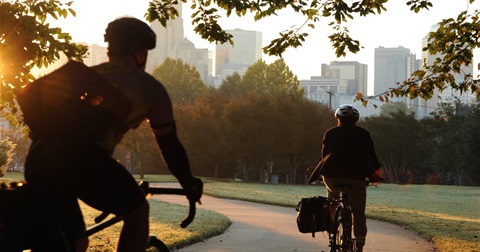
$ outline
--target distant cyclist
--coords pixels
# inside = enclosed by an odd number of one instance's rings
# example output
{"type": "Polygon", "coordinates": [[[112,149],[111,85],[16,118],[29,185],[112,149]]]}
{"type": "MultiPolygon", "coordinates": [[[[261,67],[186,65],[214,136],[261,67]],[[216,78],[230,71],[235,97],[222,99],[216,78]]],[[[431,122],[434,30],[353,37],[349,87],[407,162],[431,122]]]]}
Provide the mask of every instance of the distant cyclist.
{"type": "MultiPolygon", "coordinates": [[[[34,186],[47,186],[78,198],[96,209],[116,214],[124,217],[124,223],[120,236],[118,251],[132,252],[137,251],[145,251],[147,245],[149,230],[149,206],[142,191],[135,180],[127,170],[111,156],[115,148],[128,130],[136,128],[147,119],[151,127],[164,159],[172,173],[178,180],[187,193],[187,197],[192,201],[200,201],[202,180],[192,176],[186,152],[177,136],[171,101],[163,85],[145,72],[148,51],[156,46],[156,35],[146,23],[132,17],[124,17],[112,21],[106,29],[105,40],[108,44],[109,62],[91,68],[121,90],[132,102],[128,109],[130,113],[124,121],[106,131],[99,132],[85,141],[72,143],[61,138],[43,139],[33,137],[33,142],[26,162],[25,179],[34,186]]],[[[78,251],[85,251],[88,246],[88,240],[77,241],[78,251]]],[[[78,211],[78,203],[72,203],[72,209],[78,211]]],[[[81,218],[79,224],[85,226],[81,218]]]]}
{"type": "Polygon", "coordinates": [[[335,116],[338,121],[338,125],[328,130],[325,134],[323,139],[322,154],[322,160],[310,177],[309,184],[319,179],[321,175],[327,188],[327,197],[331,198],[340,196],[340,192],[334,190],[336,184],[351,184],[354,188],[348,192],[349,196],[349,200],[354,217],[354,232],[357,250],[355,252],[362,252],[365,244],[365,239],[367,231],[365,212],[366,204],[366,178],[374,177],[375,180],[383,180],[379,175],[379,170],[381,165],[378,161],[374,148],[374,144],[368,131],[363,128],[355,125],[359,118],[359,113],[357,109],[351,105],[341,105],[336,109],[335,116]]]}

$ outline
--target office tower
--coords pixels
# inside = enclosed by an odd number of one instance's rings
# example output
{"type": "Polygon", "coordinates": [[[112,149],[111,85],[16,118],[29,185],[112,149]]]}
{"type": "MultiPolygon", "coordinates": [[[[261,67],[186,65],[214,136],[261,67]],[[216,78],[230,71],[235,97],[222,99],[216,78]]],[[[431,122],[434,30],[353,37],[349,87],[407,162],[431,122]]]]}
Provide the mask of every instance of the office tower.
{"type": "Polygon", "coordinates": [[[185,37],[176,49],[176,54],[175,58],[181,59],[186,63],[196,68],[200,75],[202,80],[207,84],[211,75],[212,71],[211,67],[212,65],[211,53],[206,49],[197,49],[191,41],[186,38],[185,37]]]}
{"type": "Polygon", "coordinates": [[[181,0],[176,7],[180,15],[174,19],[170,19],[167,23],[167,27],[163,27],[159,21],[155,21],[151,23],[151,27],[157,36],[156,47],[149,52],[149,56],[146,69],[147,72],[151,72],[157,67],[162,64],[164,60],[168,57],[172,58],[176,58],[176,50],[179,45],[184,39],[184,33],[182,13],[182,3],[181,0]]]}
{"type": "Polygon", "coordinates": [[[225,31],[233,35],[234,46],[228,43],[216,45],[216,64],[215,71],[217,76],[222,74],[224,72],[230,72],[246,68],[262,58],[262,33],[257,31],[250,31],[238,29],[233,30],[227,30],[225,31]]]}
{"type": "Polygon", "coordinates": [[[163,63],[167,57],[174,59],[182,59],[182,61],[196,68],[200,74],[202,79],[206,84],[211,83],[212,69],[213,64],[212,53],[206,49],[197,49],[191,41],[184,37],[184,33],[182,13],[182,4],[180,1],[177,9],[179,12],[179,16],[174,19],[167,22],[167,27],[163,27],[158,21],[151,23],[152,30],[157,34],[157,42],[156,46],[149,54],[146,71],[151,73],[156,68],[163,63]]]}
{"type": "Polygon", "coordinates": [[[401,46],[396,48],[385,48],[383,47],[375,48],[374,67],[374,95],[378,95],[390,90],[390,88],[396,88],[398,83],[402,83],[410,77],[413,68],[412,64],[413,64],[412,58],[415,58],[410,54],[410,50],[401,46]]]}
{"type": "Polygon", "coordinates": [[[100,64],[108,61],[107,50],[107,48],[96,44],[92,44],[94,45],[87,45],[88,47],[88,51],[87,55],[83,60],[84,64],[88,66],[92,66],[100,64]]]}
{"type": "Polygon", "coordinates": [[[330,65],[322,64],[321,75],[327,78],[340,79],[347,80],[348,82],[346,90],[346,94],[355,95],[359,92],[367,96],[367,89],[368,65],[364,64],[354,61],[331,61],[330,65]]]}

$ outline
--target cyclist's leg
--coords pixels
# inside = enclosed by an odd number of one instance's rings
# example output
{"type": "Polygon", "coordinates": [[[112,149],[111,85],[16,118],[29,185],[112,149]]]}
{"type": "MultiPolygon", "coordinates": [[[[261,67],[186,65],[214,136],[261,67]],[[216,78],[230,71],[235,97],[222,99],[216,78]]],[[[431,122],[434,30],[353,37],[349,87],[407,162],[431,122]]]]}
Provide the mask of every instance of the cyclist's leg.
{"type": "MultiPolygon", "coordinates": [[[[32,209],[30,214],[32,219],[38,217],[41,221],[34,219],[30,222],[40,224],[31,227],[39,229],[34,232],[34,244],[45,244],[45,240],[50,240],[53,244],[48,245],[49,249],[55,250],[52,246],[62,246],[63,236],[66,235],[70,239],[69,246],[75,246],[73,238],[79,233],[85,229],[85,225],[79,205],[70,182],[71,178],[67,170],[62,166],[63,162],[57,156],[51,147],[44,142],[40,141],[34,141],[29,151],[25,164],[25,171],[24,175],[26,180],[29,184],[33,194],[32,199],[29,205],[32,209]],[[57,232],[55,228],[55,223],[60,224],[63,228],[63,234],[57,232]],[[56,244],[52,235],[58,235],[60,239],[59,244],[56,244]]],[[[88,240],[84,240],[81,244],[77,244],[77,251],[84,251],[88,246],[88,240]]],[[[63,246],[63,250],[67,249],[63,246]]]]}
{"type": "Polygon", "coordinates": [[[124,223],[118,246],[118,251],[144,251],[147,245],[149,229],[149,207],[144,194],[133,177],[121,164],[116,161],[105,151],[95,146],[89,146],[82,151],[82,156],[78,162],[75,171],[77,178],[76,188],[80,199],[89,205],[99,210],[116,214],[124,217],[124,223]]]}
{"type": "MultiPolygon", "coordinates": [[[[340,192],[334,190],[334,189],[333,185],[342,179],[323,177],[323,180],[326,187],[326,194],[327,198],[331,199],[335,197],[338,198],[340,197],[340,192]]],[[[335,212],[337,205],[333,203],[329,205],[331,206],[330,207],[331,219],[333,220],[335,217],[335,212]]]]}
{"type": "Polygon", "coordinates": [[[348,183],[352,184],[353,190],[349,194],[349,200],[350,204],[354,217],[354,232],[357,251],[363,251],[363,247],[365,244],[365,240],[367,233],[367,229],[365,212],[366,204],[366,186],[364,181],[357,180],[352,179],[348,183]]]}

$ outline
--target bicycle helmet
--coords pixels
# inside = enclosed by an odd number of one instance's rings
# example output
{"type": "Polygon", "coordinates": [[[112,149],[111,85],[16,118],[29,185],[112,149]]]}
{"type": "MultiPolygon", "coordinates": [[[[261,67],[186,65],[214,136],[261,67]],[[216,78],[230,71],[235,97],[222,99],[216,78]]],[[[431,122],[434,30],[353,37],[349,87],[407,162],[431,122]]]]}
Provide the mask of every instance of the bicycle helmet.
{"type": "Polygon", "coordinates": [[[345,104],[338,107],[335,112],[335,118],[339,119],[342,122],[348,122],[355,123],[359,118],[359,113],[357,109],[351,105],[347,104],[345,104]]]}
{"type": "Polygon", "coordinates": [[[142,21],[138,19],[131,17],[123,17],[115,20],[109,23],[106,29],[104,37],[105,42],[109,42],[109,49],[113,48],[117,51],[122,50],[133,52],[140,50],[145,49],[149,50],[155,48],[156,44],[156,35],[149,25],[142,21]]]}

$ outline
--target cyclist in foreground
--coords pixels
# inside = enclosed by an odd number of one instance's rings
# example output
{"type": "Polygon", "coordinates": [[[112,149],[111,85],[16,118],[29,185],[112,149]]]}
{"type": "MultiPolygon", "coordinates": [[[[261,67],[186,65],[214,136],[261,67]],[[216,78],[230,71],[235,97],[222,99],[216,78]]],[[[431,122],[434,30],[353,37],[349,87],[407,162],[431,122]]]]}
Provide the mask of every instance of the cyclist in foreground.
{"type": "MultiPolygon", "coordinates": [[[[190,201],[199,202],[201,195],[201,180],[192,176],[186,151],[177,136],[171,101],[163,85],[145,72],[148,51],[156,46],[156,35],[146,23],[134,18],[124,17],[112,21],[106,29],[105,40],[108,44],[109,62],[91,68],[115,85],[130,99],[131,105],[127,119],[104,132],[99,132],[85,141],[75,143],[60,138],[44,139],[36,137],[33,131],[32,144],[25,166],[25,177],[28,183],[34,186],[42,186],[71,197],[68,203],[71,210],[80,213],[76,198],[99,210],[125,217],[118,245],[118,251],[145,251],[148,242],[149,226],[149,206],[144,194],[131,174],[111,156],[115,148],[127,131],[138,127],[143,121],[148,120],[167,166],[185,190],[190,201]]],[[[77,241],[78,251],[85,251],[88,246],[88,240],[77,241]]],[[[86,228],[82,217],[76,220],[75,226],[81,229],[86,228]]]]}
{"type": "Polygon", "coordinates": [[[328,130],[325,134],[323,139],[322,154],[322,160],[309,178],[309,183],[319,180],[321,175],[327,189],[327,198],[339,197],[340,192],[335,190],[335,184],[351,184],[353,188],[348,192],[349,196],[349,202],[351,206],[354,217],[354,230],[357,252],[362,252],[364,247],[367,230],[365,213],[366,201],[366,187],[365,178],[372,178],[376,181],[384,180],[380,176],[380,164],[377,158],[374,148],[374,144],[368,131],[363,128],[355,125],[359,118],[359,111],[351,105],[341,105],[336,109],[335,116],[338,121],[338,125],[328,130]]]}

